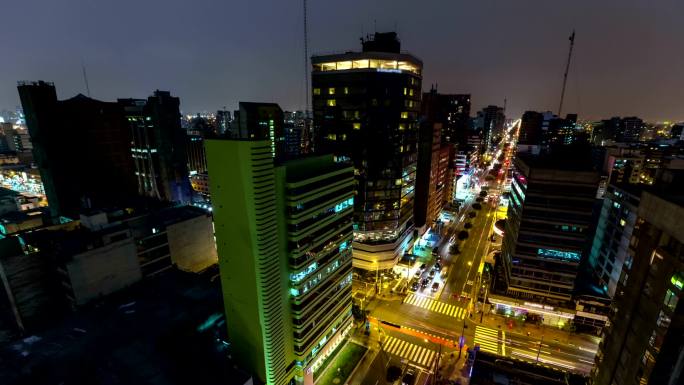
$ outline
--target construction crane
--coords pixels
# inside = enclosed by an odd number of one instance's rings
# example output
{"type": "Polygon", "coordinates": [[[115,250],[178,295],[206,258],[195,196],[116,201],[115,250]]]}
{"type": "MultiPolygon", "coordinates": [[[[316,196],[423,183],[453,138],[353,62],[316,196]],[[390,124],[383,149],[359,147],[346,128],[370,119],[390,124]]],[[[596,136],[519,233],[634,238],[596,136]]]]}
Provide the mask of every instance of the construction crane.
{"type": "Polygon", "coordinates": [[[573,30],[572,34],[569,39],[570,42],[568,55],[563,81],[558,112],[558,116],[561,117],[562,109],[563,105],[567,79],[570,64],[571,60],[574,43],[575,37],[575,31],[573,30]]]}

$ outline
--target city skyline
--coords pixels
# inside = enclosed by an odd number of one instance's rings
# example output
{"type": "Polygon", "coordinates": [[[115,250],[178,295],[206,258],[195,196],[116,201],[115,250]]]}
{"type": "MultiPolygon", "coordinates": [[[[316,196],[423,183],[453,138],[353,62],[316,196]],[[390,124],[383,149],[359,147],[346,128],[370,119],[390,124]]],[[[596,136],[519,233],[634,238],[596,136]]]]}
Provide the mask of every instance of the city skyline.
{"type": "Polygon", "coordinates": [[[309,385],[491,385],[675,385],[684,380],[684,79],[684,45],[677,37],[684,4],[664,0],[656,7],[634,0],[553,4],[539,0],[466,2],[350,1],[342,3],[260,0],[241,2],[122,1],[103,4],[74,0],[28,6],[9,0],[0,32],[9,35],[0,86],[0,384],[309,385]]]}
{"type": "MultiPolygon", "coordinates": [[[[489,104],[502,105],[507,98],[507,116],[518,117],[526,110],[557,110],[569,34],[575,29],[578,34],[569,76],[564,111],[578,113],[580,119],[594,120],[614,116],[636,115],[648,121],[684,120],[680,107],[684,79],[676,74],[684,59],[684,43],[676,39],[677,17],[684,9],[684,4],[661,0],[658,8],[635,1],[592,4],[585,2],[552,6],[535,0],[520,4],[458,4],[409,7],[407,2],[348,2],[338,6],[309,3],[309,55],[357,49],[359,38],[375,31],[397,31],[404,47],[425,61],[424,90],[437,83],[441,93],[472,93],[473,112],[489,104]]],[[[45,80],[57,83],[60,99],[80,92],[86,94],[82,65],[86,67],[91,97],[109,102],[122,94],[145,97],[150,89],[167,89],[181,98],[183,112],[211,111],[243,101],[278,102],[286,111],[305,108],[304,63],[301,3],[262,1],[257,4],[226,4],[209,0],[189,8],[177,1],[166,2],[163,8],[153,4],[135,4],[135,13],[123,2],[95,6],[75,0],[57,5],[46,4],[38,10],[16,1],[5,6],[6,13],[32,17],[7,19],[0,28],[5,36],[15,36],[5,44],[5,51],[13,54],[0,75],[0,109],[12,109],[20,103],[15,86],[18,80],[45,80]]]]}

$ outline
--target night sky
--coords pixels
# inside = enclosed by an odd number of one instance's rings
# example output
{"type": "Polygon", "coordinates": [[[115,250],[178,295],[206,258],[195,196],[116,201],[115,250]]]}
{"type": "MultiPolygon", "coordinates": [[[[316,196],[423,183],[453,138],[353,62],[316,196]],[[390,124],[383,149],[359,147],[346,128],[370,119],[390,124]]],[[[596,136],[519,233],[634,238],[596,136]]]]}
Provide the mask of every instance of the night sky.
{"type": "MultiPolygon", "coordinates": [[[[442,93],[472,93],[473,112],[487,104],[501,104],[508,98],[508,116],[519,117],[525,109],[557,110],[569,36],[574,26],[578,33],[564,111],[580,113],[580,118],[591,119],[622,115],[636,115],[649,120],[684,120],[684,0],[575,0],[571,1],[527,0],[435,1],[381,0],[309,1],[309,45],[311,54],[360,49],[359,36],[375,31],[398,30],[403,49],[420,57],[425,64],[423,90],[438,82],[442,93]]],[[[120,97],[146,97],[156,89],[169,90],[180,99],[183,112],[213,111],[224,106],[234,110],[240,100],[277,102],[285,109],[304,108],[304,67],[301,1],[297,0],[57,0],[3,0],[1,6],[0,110],[19,105],[16,80],[48,80],[56,83],[59,98],[67,98],[85,90],[80,63],[86,64],[92,97],[108,101],[120,97]]]]}

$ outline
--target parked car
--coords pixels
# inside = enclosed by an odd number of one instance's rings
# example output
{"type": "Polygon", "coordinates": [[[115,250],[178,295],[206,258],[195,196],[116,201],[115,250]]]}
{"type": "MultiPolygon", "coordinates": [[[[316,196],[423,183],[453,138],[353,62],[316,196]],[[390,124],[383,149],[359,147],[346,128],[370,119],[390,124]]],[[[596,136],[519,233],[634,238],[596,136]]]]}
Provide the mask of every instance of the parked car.
{"type": "Polygon", "coordinates": [[[433,291],[431,292],[436,292],[439,288],[439,284],[438,282],[434,282],[431,289],[433,291]]]}
{"type": "Polygon", "coordinates": [[[424,278],[423,278],[421,282],[421,286],[422,288],[426,288],[428,285],[430,281],[428,280],[430,279],[424,278]]]}
{"type": "Polygon", "coordinates": [[[426,265],[424,262],[420,267],[420,271],[422,271],[426,269],[426,265]]]}
{"type": "Polygon", "coordinates": [[[412,282],[410,287],[412,291],[417,291],[419,288],[419,284],[418,280],[416,280],[412,282]]]}
{"type": "Polygon", "coordinates": [[[418,278],[421,276],[422,272],[421,270],[416,270],[416,272],[414,274],[415,277],[418,278]]]}
{"type": "Polygon", "coordinates": [[[438,247],[434,247],[432,250],[432,256],[437,256],[439,251],[439,248],[438,247]]]}
{"type": "Polygon", "coordinates": [[[441,270],[442,267],[439,261],[435,263],[433,267],[433,270],[437,270],[437,271],[441,270]]]}
{"type": "Polygon", "coordinates": [[[429,277],[432,278],[434,277],[436,272],[435,270],[431,270],[429,273],[429,277]]]}

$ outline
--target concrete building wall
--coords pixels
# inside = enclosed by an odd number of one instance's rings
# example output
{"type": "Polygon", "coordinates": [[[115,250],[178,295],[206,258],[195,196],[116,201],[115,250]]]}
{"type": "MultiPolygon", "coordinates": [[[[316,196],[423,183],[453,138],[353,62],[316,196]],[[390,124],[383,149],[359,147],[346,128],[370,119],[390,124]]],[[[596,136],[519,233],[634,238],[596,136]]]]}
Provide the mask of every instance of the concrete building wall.
{"type": "Polygon", "coordinates": [[[142,279],[142,272],[138,261],[135,242],[132,237],[75,255],[65,266],[70,279],[75,305],[81,305],[101,296],[107,295],[122,289],[142,279]]]}
{"type": "Polygon", "coordinates": [[[167,226],[167,233],[168,241],[172,263],[176,265],[180,270],[191,272],[199,272],[214,264],[218,263],[218,257],[213,233],[212,218],[208,216],[200,216],[181,222],[167,226]]]}

